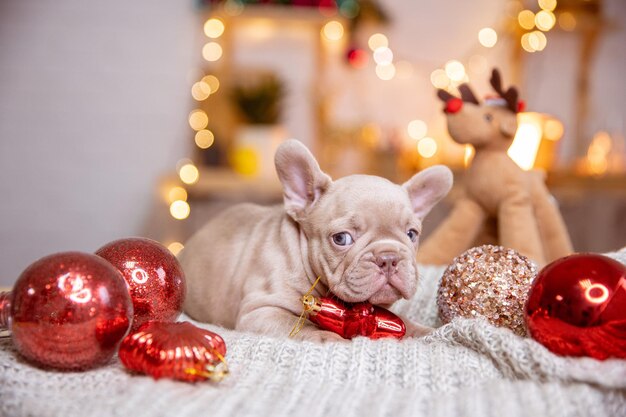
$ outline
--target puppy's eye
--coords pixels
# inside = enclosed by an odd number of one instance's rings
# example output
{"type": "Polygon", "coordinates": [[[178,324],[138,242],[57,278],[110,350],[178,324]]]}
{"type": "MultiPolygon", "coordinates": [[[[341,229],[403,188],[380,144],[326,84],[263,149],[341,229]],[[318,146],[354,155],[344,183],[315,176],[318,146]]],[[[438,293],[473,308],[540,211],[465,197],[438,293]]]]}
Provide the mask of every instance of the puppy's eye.
{"type": "Polygon", "coordinates": [[[347,246],[353,243],[354,241],[351,235],[347,232],[341,232],[333,235],[332,238],[334,243],[339,246],[347,246]]]}
{"type": "Polygon", "coordinates": [[[493,115],[489,113],[487,113],[484,115],[484,119],[489,123],[491,123],[493,119],[493,115]]]}
{"type": "Polygon", "coordinates": [[[410,239],[412,242],[416,242],[417,239],[419,234],[416,229],[410,229],[407,233],[407,235],[410,239]]]}

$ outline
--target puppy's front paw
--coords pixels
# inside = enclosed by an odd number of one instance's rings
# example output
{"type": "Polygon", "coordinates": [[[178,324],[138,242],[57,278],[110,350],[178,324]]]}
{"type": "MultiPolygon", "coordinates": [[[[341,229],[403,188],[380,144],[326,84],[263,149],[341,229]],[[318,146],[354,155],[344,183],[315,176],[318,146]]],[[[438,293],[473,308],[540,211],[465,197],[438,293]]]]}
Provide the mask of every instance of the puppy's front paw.
{"type": "Polygon", "coordinates": [[[405,321],[406,331],[406,337],[422,337],[427,335],[433,332],[434,328],[427,327],[407,320],[405,321]]]}

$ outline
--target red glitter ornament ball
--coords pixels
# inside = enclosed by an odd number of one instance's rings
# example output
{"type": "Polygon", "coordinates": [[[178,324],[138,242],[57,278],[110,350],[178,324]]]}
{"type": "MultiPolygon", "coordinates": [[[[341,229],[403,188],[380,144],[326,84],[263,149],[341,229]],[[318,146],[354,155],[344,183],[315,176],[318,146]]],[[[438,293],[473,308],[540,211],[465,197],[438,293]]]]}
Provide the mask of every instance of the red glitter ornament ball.
{"type": "Polygon", "coordinates": [[[229,373],[224,358],[226,354],[226,346],[224,340],[217,334],[207,330],[199,328],[188,322],[171,323],[167,322],[148,322],[124,339],[119,350],[119,357],[123,365],[130,370],[151,375],[154,379],[169,378],[190,382],[209,380],[218,381],[229,373]]]}
{"type": "Polygon", "coordinates": [[[597,254],[576,254],[555,261],[543,268],[537,276],[531,288],[525,310],[526,325],[531,336],[555,353],[567,356],[588,356],[602,360],[611,357],[626,358],[626,267],[613,259],[597,254]]]}
{"type": "Polygon", "coordinates": [[[25,357],[36,364],[66,370],[85,369],[106,363],[114,354],[117,346],[129,329],[133,311],[132,304],[124,281],[119,272],[112,265],[95,255],[77,252],[67,252],[47,256],[31,264],[18,279],[10,296],[10,316],[8,321],[14,343],[18,351],[25,357]]]}
{"type": "Polygon", "coordinates": [[[143,324],[150,320],[165,321],[175,321],[181,313],[185,292],[185,280],[183,271],[176,257],[166,248],[158,242],[145,238],[126,238],[111,242],[96,251],[97,255],[108,261],[122,273],[129,287],[134,309],[134,314],[131,331],[136,330],[143,324]]]}

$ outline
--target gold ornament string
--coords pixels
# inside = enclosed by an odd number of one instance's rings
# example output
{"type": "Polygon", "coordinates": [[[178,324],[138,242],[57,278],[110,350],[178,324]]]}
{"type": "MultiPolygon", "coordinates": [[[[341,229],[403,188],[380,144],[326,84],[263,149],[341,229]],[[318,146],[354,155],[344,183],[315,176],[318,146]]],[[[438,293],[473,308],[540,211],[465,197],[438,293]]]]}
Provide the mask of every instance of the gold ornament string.
{"type": "Polygon", "coordinates": [[[301,330],[303,328],[306,321],[307,301],[311,296],[312,292],[320,280],[321,276],[318,276],[312,286],[307,293],[302,296],[303,309],[301,314],[296,322],[289,335],[290,338],[296,336],[301,330]]]}
{"type": "Polygon", "coordinates": [[[197,375],[202,377],[206,379],[210,379],[215,382],[219,382],[226,377],[229,373],[228,366],[224,357],[220,353],[213,349],[212,352],[218,358],[220,362],[216,365],[207,365],[205,370],[200,370],[193,368],[187,368],[184,372],[191,375],[197,375]]]}

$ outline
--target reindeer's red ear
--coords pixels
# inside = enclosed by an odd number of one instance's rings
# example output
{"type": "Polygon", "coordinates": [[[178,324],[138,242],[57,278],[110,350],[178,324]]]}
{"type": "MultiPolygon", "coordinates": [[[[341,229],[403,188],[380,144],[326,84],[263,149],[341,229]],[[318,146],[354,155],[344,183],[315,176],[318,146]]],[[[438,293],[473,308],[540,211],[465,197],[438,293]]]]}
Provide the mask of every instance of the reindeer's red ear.
{"type": "Polygon", "coordinates": [[[446,113],[455,113],[461,110],[463,106],[463,103],[462,99],[458,98],[451,98],[446,101],[446,105],[444,111],[446,113]]]}
{"type": "Polygon", "coordinates": [[[524,112],[526,107],[526,104],[524,100],[518,100],[517,105],[517,112],[524,112]]]}

